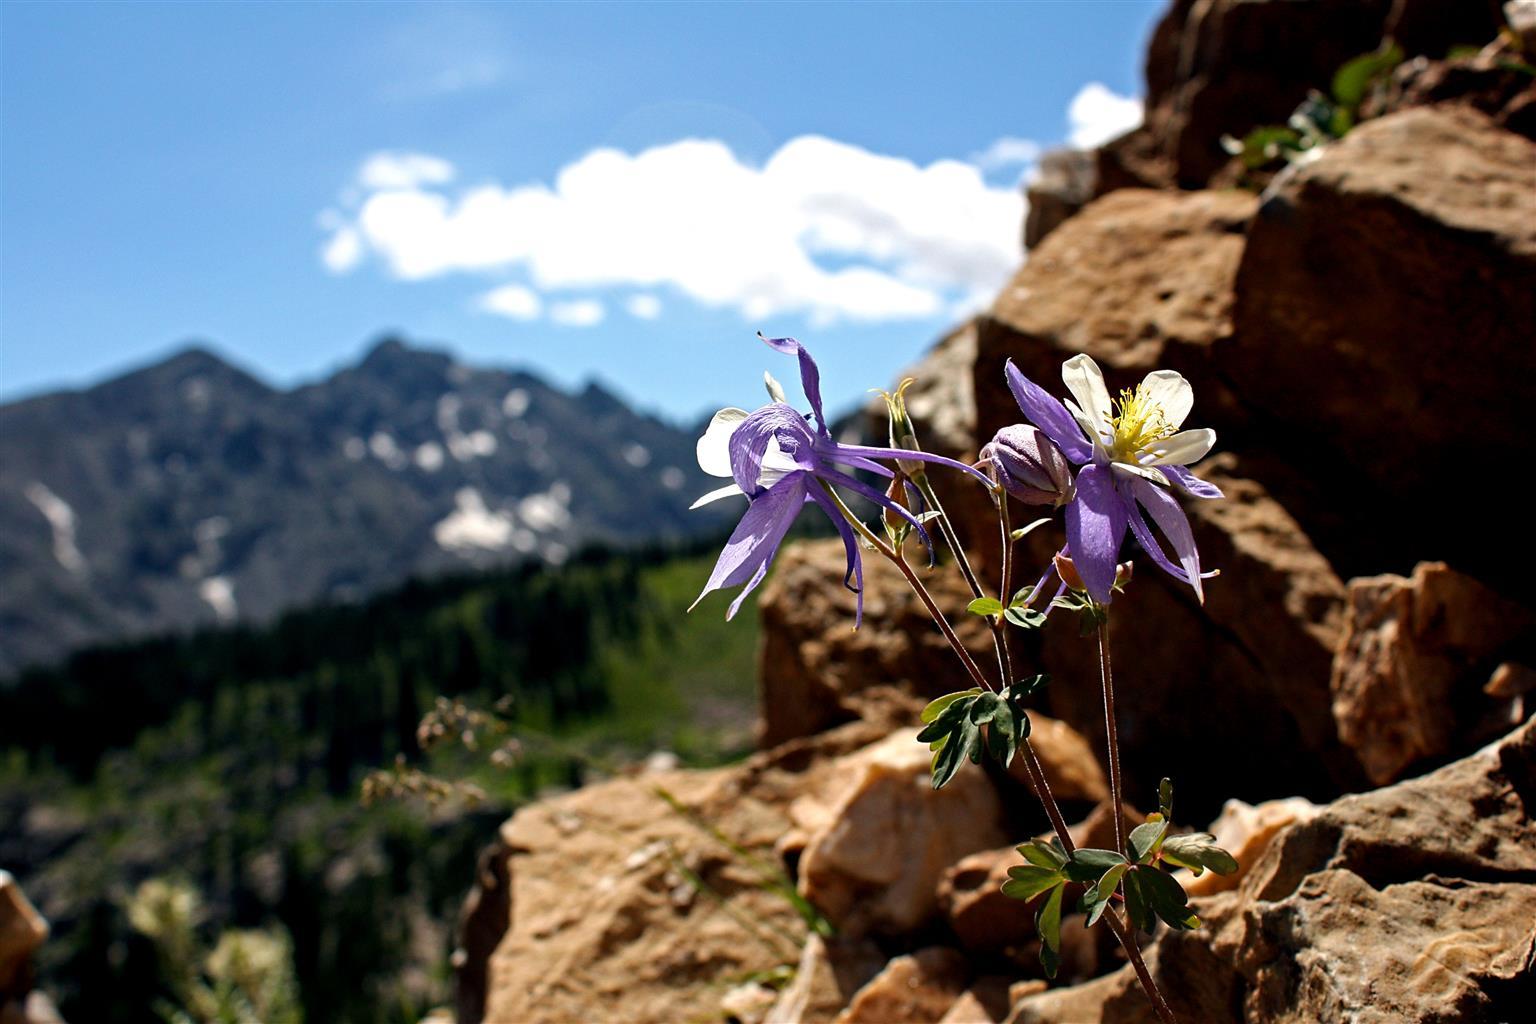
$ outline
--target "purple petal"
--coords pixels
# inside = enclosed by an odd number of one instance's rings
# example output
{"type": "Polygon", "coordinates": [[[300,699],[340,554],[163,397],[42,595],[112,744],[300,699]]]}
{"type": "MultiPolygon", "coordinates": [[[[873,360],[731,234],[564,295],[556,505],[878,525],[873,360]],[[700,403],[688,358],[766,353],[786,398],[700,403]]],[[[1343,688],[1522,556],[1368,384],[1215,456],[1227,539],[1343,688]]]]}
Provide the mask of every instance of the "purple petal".
{"type": "Polygon", "coordinates": [[[1119,548],[1127,528],[1128,516],[1123,499],[1115,490],[1111,471],[1106,466],[1090,465],[1079,472],[1076,483],[1077,495],[1066,507],[1066,533],[1074,564],[1090,595],[1100,604],[1110,604],[1119,548]]]}
{"type": "Polygon", "coordinates": [[[757,410],[740,423],[732,434],[728,443],[732,473],[735,482],[750,497],[755,497],[762,489],[758,486],[763,459],[771,440],[778,437],[780,448],[805,470],[813,468],[809,460],[811,435],[802,416],[788,405],[773,403],[757,410]]]}
{"type": "Polygon", "coordinates": [[[824,435],[828,435],[828,430],[823,412],[822,400],[819,385],[819,371],[813,359],[803,345],[793,338],[785,338],[771,339],[759,334],[763,341],[780,353],[798,355],[803,391],[810,403],[815,416],[819,432],[824,435]]]}
{"type": "Polygon", "coordinates": [[[1186,515],[1176,499],[1165,490],[1139,478],[1132,478],[1129,487],[1136,500],[1145,509],[1170,543],[1198,599],[1203,602],[1198,550],[1186,515]]]}
{"type": "Polygon", "coordinates": [[[1071,461],[1080,465],[1091,461],[1093,446],[1084,436],[1082,429],[1061,402],[1027,378],[1009,360],[1005,368],[1007,383],[1025,417],[1058,445],[1071,461]]]}
{"type": "Polygon", "coordinates": [[[863,586],[861,555],[853,529],[828,496],[818,488],[812,487],[808,497],[823,509],[836,527],[844,543],[847,562],[844,586],[856,594],[856,611],[855,630],[859,628],[862,622],[863,586]]]}
{"type": "Polygon", "coordinates": [[[708,581],[693,605],[710,592],[744,583],[746,587],[731,604],[726,618],[733,617],[743,600],[761,581],[782,540],[806,499],[809,478],[806,472],[795,472],[786,476],[773,487],[753,499],[742,519],[726,543],[708,581]]]}
{"type": "Polygon", "coordinates": [[[864,484],[853,477],[828,467],[823,467],[817,470],[816,475],[827,482],[837,484],[851,490],[880,507],[890,509],[909,523],[915,530],[927,549],[931,564],[934,554],[930,535],[920,520],[915,517],[911,512],[880,491],[864,484]]]}
{"type": "Polygon", "coordinates": [[[971,465],[939,455],[920,451],[843,444],[839,442],[834,442],[835,448],[839,454],[828,454],[831,450],[824,447],[824,442],[818,446],[818,451],[826,457],[846,462],[842,455],[864,456],[873,458],[896,459],[908,459],[941,465],[968,473],[991,488],[993,483],[986,475],[971,465]]]}
{"type": "Polygon", "coordinates": [[[1215,499],[1224,497],[1223,492],[1215,485],[1200,479],[1184,466],[1172,465],[1159,465],[1154,467],[1163,473],[1172,483],[1191,496],[1200,499],[1215,499]]]}

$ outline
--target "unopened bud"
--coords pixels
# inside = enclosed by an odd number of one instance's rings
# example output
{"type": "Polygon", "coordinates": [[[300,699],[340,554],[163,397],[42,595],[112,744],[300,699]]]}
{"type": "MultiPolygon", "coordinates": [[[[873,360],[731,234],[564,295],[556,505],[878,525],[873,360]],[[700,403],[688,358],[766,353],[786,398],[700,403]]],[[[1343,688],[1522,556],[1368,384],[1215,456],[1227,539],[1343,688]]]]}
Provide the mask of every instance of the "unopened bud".
{"type": "MultiPolygon", "coordinates": [[[[882,511],[883,524],[888,537],[897,548],[901,547],[911,529],[910,522],[893,509],[888,507],[882,511]]],[[[893,503],[910,510],[904,474],[898,470],[886,493],[887,498],[893,503]]]]}
{"type": "Polygon", "coordinates": [[[1058,446],[1034,426],[1017,424],[1002,429],[981,449],[980,456],[991,468],[995,479],[1010,495],[1025,504],[1061,506],[1072,498],[1073,488],[1070,464],[1058,446]]]}

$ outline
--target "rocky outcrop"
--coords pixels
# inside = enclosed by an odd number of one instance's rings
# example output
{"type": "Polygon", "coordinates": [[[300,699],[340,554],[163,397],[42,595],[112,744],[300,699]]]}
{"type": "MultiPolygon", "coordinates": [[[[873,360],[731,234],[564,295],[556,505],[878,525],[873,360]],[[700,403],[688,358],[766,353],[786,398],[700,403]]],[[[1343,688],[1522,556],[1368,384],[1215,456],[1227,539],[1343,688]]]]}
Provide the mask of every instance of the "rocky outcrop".
{"type": "Polygon", "coordinates": [[[1502,479],[1503,446],[1482,443],[1527,416],[1529,388],[1519,384],[1536,376],[1536,347],[1530,343],[1530,324],[1536,321],[1536,146],[1467,109],[1410,109],[1362,125],[1306,166],[1291,171],[1274,184],[1250,230],[1236,278],[1232,339],[1213,353],[1219,370],[1262,417],[1266,436],[1282,430],[1289,449],[1305,460],[1310,478],[1293,500],[1318,505],[1330,494],[1348,493],[1351,517],[1319,536],[1322,549],[1351,576],[1393,566],[1390,556],[1439,557],[1488,581],[1512,580],[1518,565],[1492,538],[1517,536],[1523,522],[1518,503],[1481,494],[1472,483],[1502,479]]]}
{"type": "Polygon", "coordinates": [[[1409,766],[1475,745],[1475,740],[1507,730],[1523,718],[1524,704],[1517,695],[1495,697],[1484,690],[1492,672],[1502,664],[1511,675],[1516,645],[1528,661],[1536,654],[1536,613],[1501,596],[1483,584],[1440,563],[1420,563],[1411,579],[1390,575],[1353,580],[1350,584],[1346,628],[1332,674],[1333,710],[1341,739],[1356,751],[1372,781],[1380,785],[1398,778],[1409,766]]]}
{"type": "MultiPolygon", "coordinates": [[[[1536,827],[1531,818],[1536,795],[1536,722],[1471,756],[1420,778],[1339,800],[1277,835],[1237,890],[1193,901],[1205,925],[1200,931],[1162,934],[1148,959],[1165,993],[1184,1019],[1275,1024],[1519,1020],[1536,995],[1536,827]]],[[[1150,1008],[1128,969],[1083,988],[1027,998],[1015,1009],[1014,1021],[1041,1021],[1071,1005],[1082,1019],[1114,1024],[1153,1021],[1150,1008]]]]}

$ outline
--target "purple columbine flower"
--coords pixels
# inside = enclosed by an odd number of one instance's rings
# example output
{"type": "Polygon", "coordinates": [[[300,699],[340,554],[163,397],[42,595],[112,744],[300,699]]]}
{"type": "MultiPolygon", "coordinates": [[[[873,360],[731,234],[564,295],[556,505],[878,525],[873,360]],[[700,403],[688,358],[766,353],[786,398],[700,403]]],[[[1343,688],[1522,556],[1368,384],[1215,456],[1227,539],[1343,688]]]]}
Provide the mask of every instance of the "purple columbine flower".
{"type": "Polygon", "coordinates": [[[1192,387],[1180,373],[1164,370],[1152,372],[1134,389],[1127,389],[1112,403],[1098,365],[1087,355],[1077,355],[1063,363],[1062,378],[1076,401],[1063,404],[1027,378],[1009,361],[1006,367],[1007,382],[1026,418],[1044,432],[1079,469],[1075,495],[1066,508],[1066,533],[1071,556],[1090,596],[1103,605],[1110,603],[1119,548],[1128,528],[1154,563],[1178,580],[1189,584],[1203,603],[1199,554],[1187,518],[1169,485],[1199,499],[1222,498],[1220,489],[1195,477],[1186,467],[1204,456],[1216,442],[1213,429],[1179,430],[1193,404],[1192,387]],[[1179,564],[1170,561],[1143,516],[1144,510],[1171,544],[1179,564]]]}
{"type": "Polygon", "coordinates": [[[902,458],[941,464],[969,473],[990,487],[990,481],[972,467],[944,457],[918,451],[841,444],[831,437],[822,408],[818,368],[807,350],[795,338],[762,339],[779,352],[798,356],[803,390],[810,404],[814,430],[808,417],[781,400],[781,391],[769,379],[769,394],[777,400],[751,413],[732,407],[719,411],[696,445],[700,467],[712,475],[732,478],[733,482],[701,497],[693,508],[738,493],[749,499],[749,508],[727,542],[698,600],[717,589],[746,584],[728,608],[727,619],[735,615],[745,597],[760,583],[792,522],[806,502],[816,503],[829,516],[844,542],[847,562],[844,584],[858,596],[855,629],[862,620],[862,567],[859,544],[853,530],[822,485],[841,486],[908,521],[931,551],[931,542],[922,522],[879,490],[861,482],[844,470],[863,470],[890,479],[894,472],[873,460],[902,458]]]}

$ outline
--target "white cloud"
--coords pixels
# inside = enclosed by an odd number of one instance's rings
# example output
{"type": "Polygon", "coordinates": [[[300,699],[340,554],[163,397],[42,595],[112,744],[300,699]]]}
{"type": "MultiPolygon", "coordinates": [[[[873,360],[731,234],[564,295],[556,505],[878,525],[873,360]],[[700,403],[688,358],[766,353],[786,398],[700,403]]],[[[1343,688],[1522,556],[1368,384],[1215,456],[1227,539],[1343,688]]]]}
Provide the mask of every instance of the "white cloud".
{"type": "Polygon", "coordinates": [[[529,288],[518,284],[507,284],[499,287],[481,296],[478,303],[479,309],[518,320],[534,320],[541,314],[543,306],[541,298],[529,288]]]}
{"type": "MultiPolygon", "coordinates": [[[[996,290],[1018,264],[1023,198],[1014,187],[990,187],[974,164],[948,159],[923,166],[822,137],[806,135],[786,142],[761,168],[745,164],[718,140],[685,140],[630,154],[611,149],[595,149],[560,171],[551,184],[483,185],[451,193],[437,181],[382,188],[376,173],[331,237],[355,231],[362,254],[374,254],[399,279],[427,279],[456,273],[519,270],[538,292],[578,289],[670,287],[704,306],[734,309],[752,322],[783,314],[805,314],[814,321],[899,319],[939,315],[965,295],[996,290]]],[[[603,309],[590,300],[551,304],[548,315],[559,322],[595,323],[603,309]]],[[[357,264],[338,260],[327,264],[339,272],[357,264]]]]}
{"type": "Polygon", "coordinates": [[[1101,83],[1091,82],[1081,88],[1068,106],[1069,143],[1080,150],[1099,146],[1140,125],[1143,117],[1143,105],[1140,99],[1118,95],[1101,83]]]}
{"type": "Polygon", "coordinates": [[[549,316],[552,321],[562,326],[581,327],[595,326],[605,318],[605,308],[599,301],[587,299],[553,303],[549,311],[549,316]]]}
{"type": "Polygon", "coordinates": [[[986,149],[972,155],[969,161],[985,171],[992,171],[1017,166],[1032,165],[1041,155],[1041,146],[1033,140],[1014,137],[1004,137],[995,141],[986,149]]]}
{"type": "Polygon", "coordinates": [[[346,226],[337,229],[322,248],[321,258],[327,269],[334,273],[343,273],[352,269],[360,262],[362,255],[362,241],[357,231],[350,227],[346,226]]]}
{"type": "Polygon", "coordinates": [[[626,311],[632,316],[638,319],[649,320],[656,319],[662,311],[662,303],[655,295],[641,293],[630,297],[625,304],[626,311]]]}
{"type": "Polygon", "coordinates": [[[362,187],[372,190],[409,189],[423,185],[443,185],[453,180],[455,173],[454,165],[437,157],[421,153],[380,151],[367,158],[358,172],[358,182],[362,187]]]}

